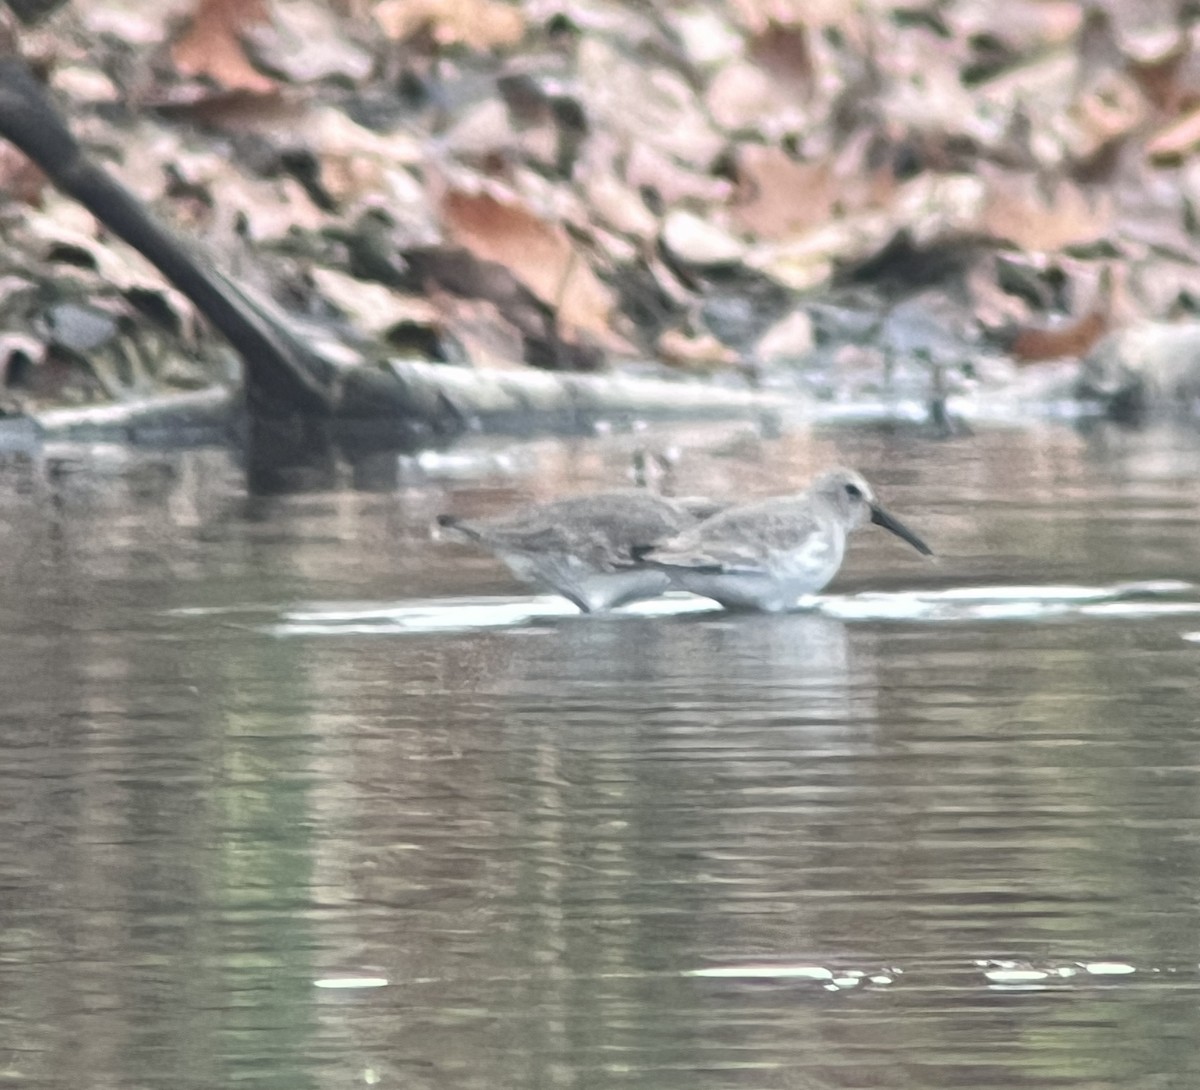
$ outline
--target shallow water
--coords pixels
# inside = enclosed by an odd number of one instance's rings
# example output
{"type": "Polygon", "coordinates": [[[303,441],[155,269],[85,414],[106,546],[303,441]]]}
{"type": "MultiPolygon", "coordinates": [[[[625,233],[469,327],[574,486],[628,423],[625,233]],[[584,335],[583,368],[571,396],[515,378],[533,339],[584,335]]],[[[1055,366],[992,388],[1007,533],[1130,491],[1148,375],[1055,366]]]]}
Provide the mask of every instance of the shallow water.
{"type": "Polygon", "coordinates": [[[863,531],[840,578],[809,614],[734,617],[683,597],[598,619],[525,591],[488,557],[427,539],[434,513],[496,511],[519,500],[621,482],[634,437],[470,447],[401,462],[389,488],[253,501],[243,495],[238,467],[221,451],[134,455],[111,448],[62,449],[0,466],[3,566],[0,606],[0,1083],[23,1087],[408,1087],[881,1088],[1191,1088],[1200,1069],[1200,603],[1198,438],[1181,431],[1079,433],[1051,427],[934,442],[906,432],[829,430],[771,439],[709,428],[678,435],[677,490],[743,496],[785,490],[834,458],[859,466],[940,555],[933,565],[880,531],[863,531]]]}

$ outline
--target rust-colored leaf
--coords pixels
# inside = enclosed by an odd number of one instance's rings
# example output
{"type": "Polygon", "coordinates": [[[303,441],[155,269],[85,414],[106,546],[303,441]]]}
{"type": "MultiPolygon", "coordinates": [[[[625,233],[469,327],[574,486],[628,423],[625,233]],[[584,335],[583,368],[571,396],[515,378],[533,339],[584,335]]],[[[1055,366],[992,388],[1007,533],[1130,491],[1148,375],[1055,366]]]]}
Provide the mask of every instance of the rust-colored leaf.
{"type": "Polygon", "coordinates": [[[1022,329],[1017,333],[1009,347],[1010,354],[1018,363],[1030,363],[1065,358],[1079,358],[1085,355],[1110,328],[1108,315],[1094,309],[1077,320],[1053,327],[1022,329]]]}
{"type": "Polygon", "coordinates": [[[199,0],[193,17],[172,48],[172,57],[178,70],[184,75],[208,77],[223,88],[266,94],[276,89],[275,81],[257,70],[247,57],[242,38],[246,31],[267,21],[268,15],[266,0],[199,0]]]}
{"type": "Polygon", "coordinates": [[[544,303],[557,311],[560,322],[599,334],[606,334],[613,303],[609,290],[596,277],[561,226],[544,221],[518,204],[505,202],[487,193],[473,193],[452,189],[444,195],[441,212],[445,230],[452,239],[479,258],[504,265],[544,303]]]}
{"type": "Polygon", "coordinates": [[[1117,324],[1114,314],[1114,282],[1110,269],[1105,269],[1101,275],[1095,301],[1081,316],[1055,326],[1025,327],[1018,330],[1009,345],[1009,353],[1017,363],[1026,364],[1057,359],[1082,358],[1094,347],[1097,342],[1117,324]]]}

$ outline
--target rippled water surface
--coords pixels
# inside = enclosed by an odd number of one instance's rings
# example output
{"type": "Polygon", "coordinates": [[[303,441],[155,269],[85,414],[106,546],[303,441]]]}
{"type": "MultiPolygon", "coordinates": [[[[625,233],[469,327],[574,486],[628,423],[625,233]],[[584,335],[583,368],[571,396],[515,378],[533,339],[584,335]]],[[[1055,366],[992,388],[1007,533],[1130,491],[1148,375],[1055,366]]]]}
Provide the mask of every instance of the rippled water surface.
{"type": "Polygon", "coordinates": [[[374,488],[270,499],[247,498],[235,460],[222,451],[134,454],[106,448],[62,449],[0,466],[0,693],[0,1084],[23,1087],[536,1088],[1049,1088],[1195,1088],[1200,1064],[1200,439],[1181,431],[1078,433],[1065,427],[980,433],[944,443],[892,431],[827,431],[764,439],[734,428],[678,433],[673,488],[740,497],[787,490],[833,459],[855,464],[940,555],[932,564],[877,529],[860,533],[842,574],[810,614],[735,617],[682,597],[601,618],[526,591],[489,557],[428,539],[434,513],[492,513],[524,499],[623,482],[633,438],[475,445],[359,473],[374,488]]]}

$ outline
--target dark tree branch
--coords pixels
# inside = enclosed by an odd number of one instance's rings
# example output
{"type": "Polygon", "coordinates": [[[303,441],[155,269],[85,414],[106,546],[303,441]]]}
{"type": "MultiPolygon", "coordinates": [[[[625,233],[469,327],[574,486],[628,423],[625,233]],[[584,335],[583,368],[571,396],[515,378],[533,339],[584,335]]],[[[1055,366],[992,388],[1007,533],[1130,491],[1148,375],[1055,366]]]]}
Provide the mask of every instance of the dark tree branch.
{"type": "Polygon", "coordinates": [[[43,170],[55,186],[82,204],[99,222],[150,260],[176,288],[185,294],[238,351],[244,363],[246,394],[253,413],[276,417],[298,412],[325,416],[335,410],[339,387],[337,367],[290,331],[287,319],[189,249],[180,239],[157,221],[131,192],[86,155],[70,132],[41,84],[18,54],[0,54],[0,136],[8,139],[43,170]]]}
{"type": "Polygon", "coordinates": [[[7,5],[24,24],[33,26],[66,2],[66,0],[6,0],[7,5]]]}

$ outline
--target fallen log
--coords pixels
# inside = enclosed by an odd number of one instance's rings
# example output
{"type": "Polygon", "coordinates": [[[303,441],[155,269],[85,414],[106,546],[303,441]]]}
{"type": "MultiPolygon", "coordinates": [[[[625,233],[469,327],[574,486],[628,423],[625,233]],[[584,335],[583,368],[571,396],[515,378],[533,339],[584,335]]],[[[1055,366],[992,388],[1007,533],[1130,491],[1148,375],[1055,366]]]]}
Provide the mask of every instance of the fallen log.
{"type": "MultiPolygon", "coordinates": [[[[498,434],[523,434],[532,430],[576,434],[592,429],[599,420],[619,425],[636,421],[725,419],[797,411],[802,403],[770,393],[693,383],[610,375],[577,375],[526,370],[480,371],[448,365],[396,360],[382,365],[347,369],[343,375],[344,392],[331,431],[343,443],[353,435],[359,447],[375,439],[380,447],[413,447],[433,438],[448,439],[472,430],[498,434]]],[[[120,440],[150,444],[161,438],[195,435],[209,440],[243,425],[239,393],[226,387],[95,406],[47,410],[31,417],[36,436],[72,440],[120,440]]]]}

